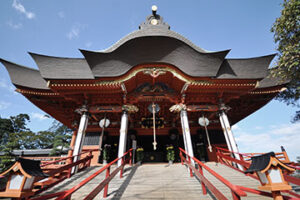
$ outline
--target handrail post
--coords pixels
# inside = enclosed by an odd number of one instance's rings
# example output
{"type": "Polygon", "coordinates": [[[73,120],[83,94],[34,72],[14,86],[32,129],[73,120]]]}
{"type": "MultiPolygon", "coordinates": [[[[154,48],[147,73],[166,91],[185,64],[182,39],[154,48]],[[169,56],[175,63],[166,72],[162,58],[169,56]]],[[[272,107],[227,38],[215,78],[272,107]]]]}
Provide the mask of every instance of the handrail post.
{"type": "MultiPolygon", "coordinates": [[[[68,169],[68,173],[67,177],[70,178],[72,174],[72,167],[68,169]]],[[[69,164],[72,164],[73,162],[73,156],[69,158],[70,162],[69,160],[69,164]]]]}
{"type": "Polygon", "coordinates": [[[132,151],[130,151],[130,152],[129,155],[130,153],[129,165],[132,166],[132,151]]]}
{"type": "MultiPolygon", "coordinates": [[[[107,183],[104,189],[103,198],[106,198],[107,196],[109,183],[107,183]]],[[[108,178],[110,175],[110,166],[109,166],[106,171],[106,177],[104,178],[108,178]]]]}
{"type": "Polygon", "coordinates": [[[185,164],[183,162],[182,156],[183,158],[182,151],[180,149],[180,155],[181,165],[185,164]]]}
{"type": "MultiPolygon", "coordinates": [[[[202,192],[205,196],[207,193],[207,191],[204,183],[203,182],[202,180],[201,182],[202,188],[202,192]]],[[[199,169],[199,173],[204,177],[204,175],[203,170],[201,165],[198,165],[199,169]]]]}
{"type": "Polygon", "coordinates": [[[231,191],[233,199],[234,200],[241,200],[241,197],[233,191],[231,191]]]}
{"type": "Polygon", "coordinates": [[[122,157],[121,160],[121,164],[120,177],[121,179],[123,176],[123,169],[124,165],[123,167],[124,163],[124,157],[122,157]]]}
{"type": "Polygon", "coordinates": [[[217,162],[221,163],[220,154],[219,156],[220,151],[217,146],[216,148],[216,152],[217,158],[217,162]]]}
{"type": "Polygon", "coordinates": [[[88,161],[87,167],[90,167],[91,163],[92,156],[91,158],[92,154],[92,151],[90,151],[88,155],[90,157],[91,157],[88,161]]]}
{"type": "Polygon", "coordinates": [[[219,161],[221,164],[225,164],[222,156],[223,156],[223,152],[219,149],[218,148],[217,155],[219,159],[219,161]]]}
{"type": "MultiPolygon", "coordinates": [[[[241,161],[245,162],[244,159],[243,155],[241,154],[239,154],[240,158],[241,161]]],[[[247,169],[243,164],[242,166],[244,171],[248,170],[247,169]]]]}

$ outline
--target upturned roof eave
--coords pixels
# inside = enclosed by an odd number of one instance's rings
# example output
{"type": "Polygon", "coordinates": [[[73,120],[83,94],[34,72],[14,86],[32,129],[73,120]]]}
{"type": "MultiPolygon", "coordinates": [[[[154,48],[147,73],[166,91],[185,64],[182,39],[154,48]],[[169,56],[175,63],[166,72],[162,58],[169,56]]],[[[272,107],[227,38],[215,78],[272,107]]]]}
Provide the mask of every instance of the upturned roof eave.
{"type": "Polygon", "coordinates": [[[30,52],[29,53],[33,59],[36,63],[40,70],[40,73],[43,78],[47,80],[52,79],[93,79],[95,78],[89,66],[84,58],[78,58],[58,57],[38,54],[30,52]]]}
{"type": "Polygon", "coordinates": [[[24,66],[2,59],[0,59],[0,62],[4,65],[8,72],[11,80],[13,84],[17,87],[20,86],[28,88],[46,90],[50,90],[47,86],[46,82],[40,74],[39,70],[38,70],[24,66]]]}

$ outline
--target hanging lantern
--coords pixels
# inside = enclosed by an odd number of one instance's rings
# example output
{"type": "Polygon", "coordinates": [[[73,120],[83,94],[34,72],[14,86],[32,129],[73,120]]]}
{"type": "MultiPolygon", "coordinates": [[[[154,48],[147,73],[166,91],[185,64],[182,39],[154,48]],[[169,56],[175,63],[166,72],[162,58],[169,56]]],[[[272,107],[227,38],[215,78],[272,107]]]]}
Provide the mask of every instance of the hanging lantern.
{"type": "Polygon", "coordinates": [[[104,118],[99,121],[99,126],[102,128],[107,128],[110,124],[110,120],[106,118],[104,118]]]}
{"type": "Polygon", "coordinates": [[[208,119],[204,117],[204,114],[201,118],[200,116],[198,121],[199,125],[204,127],[205,129],[206,134],[209,147],[208,145],[208,148],[211,153],[212,151],[212,146],[211,146],[208,132],[207,127],[209,125],[209,121],[208,119]]]}
{"type": "Polygon", "coordinates": [[[199,117],[198,124],[199,122],[199,125],[204,127],[209,125],[209,120],[207,118],[203,117],[199,117]]]}
{"type": "Polygon", "coordinates": [[[110,124],[110,120],[106,118],[106,114],[105,117],[99,121],[99,125],[102,129],[102,130],[99,141],[99,151],[98,162],[99,164],[101,159],[102,146],[104,134],[105,127],[106,129],[110,124]]]}
{"type": "Polygon", "coordinates": [[[149,112],[153,114],[153,113],[158,113],[160,110],[160,106],[157,104],[151,103],[153,104],[149,104],[148,109],[149,112]],[[154,110],[154,112],[152,111],[154,110]],[[154,109],[153,108],[154,106],[154,109]]]}

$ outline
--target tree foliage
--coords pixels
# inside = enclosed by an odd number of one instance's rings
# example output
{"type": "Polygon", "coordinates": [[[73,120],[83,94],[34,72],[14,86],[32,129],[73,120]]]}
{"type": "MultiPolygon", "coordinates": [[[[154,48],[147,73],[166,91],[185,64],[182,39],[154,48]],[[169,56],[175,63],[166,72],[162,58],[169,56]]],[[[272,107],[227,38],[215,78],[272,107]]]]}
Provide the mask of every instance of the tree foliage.
{"type": "Polygon", "coordinates": [[[0,117],[0,152],[3,152],[5,154],[1,158],[0,167],[0,171],[2,171],[9,167],[14,161],[15,156],[13,154],[13,150],[32,149],[52,149],[51,154],[54,155],[61,154],[63,149],[64,148],[68,147],[72,135],[72,131],[62,124],[55,120],[52,125],[48,130],[42,131],[35,133],[30,130],[27,126],[27,124],[30,120],[29,115],[25,114],[20,114],[16,116],[11,116],[10,118],[6,119],[0,117]]]}
{"type": "Polygon", "coordinates": [[[53,139],[53,145],[52,149],[51,154],[52,155],[62,154],[63,149],[69,147],[69,145],[71,138],[72,134],[72,130],[62,124],[57,121],[54,121],[51,128],[48,130],[51,132],[55,135],[53,139]]]}
{"type": "MultiPolygon", "coordinates": [[[[289,81],[288,85],[286,90],[278,95],[277,99],[289,104],[299,107],[300,89],[300,0],[284,0],[283,4],[283,8],[281,12],[281,16],[277,18],[271,30],[274,34],[274,39],[277,44],[278,56],[278,60],[276,66],[272,71],[272,75],[279,78],[284,81],[289,81]]],[[[293,121],[300,121],[300,111],[297,111],[293,121]]]]}
{"type": "Polygon", "coordinates": [[[18,114],[20,115],[10,117],[9,119],[0,119],[1,124],[0,125],[0,135],[1,133],[0,140],[1,146],[0,151],[4,152],[4,156],[1,158],[0,169],[5,169],[9,167],[14,161],[13,157],[12,152],[15,149],[21,149],[32,148],[33,146],[33,142],[32,144],[34,133],[32,132],[26,127],[27,123],[30,119],[30,117],[26,114],[18,114]]]}

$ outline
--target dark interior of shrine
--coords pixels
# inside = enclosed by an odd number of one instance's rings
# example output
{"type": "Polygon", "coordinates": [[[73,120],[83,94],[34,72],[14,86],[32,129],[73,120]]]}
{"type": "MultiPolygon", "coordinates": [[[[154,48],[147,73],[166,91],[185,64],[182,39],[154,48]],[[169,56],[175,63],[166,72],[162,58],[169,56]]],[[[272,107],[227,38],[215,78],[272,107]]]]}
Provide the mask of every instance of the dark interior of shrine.
{"type": "MultiPolygon", "coordinates": [[[[166,155],[166,148],[171,145],[175,148],[175,162],[179,162],[179,156],[178,147],[184,148],[184,144],[182,135],[177,128],[169,129],[169,135],[156,135],[157,147],[156,151],[153,148],[153,135],[139,135],[136,130],[132,129],[128,129],[127,140],[127,150],[132,148],[132,141],[135,140],[137,141],[137,148],[143,147],[144,151],[144,157],[143,162],[167,162],[166,155]]],[[[196,133],[192,133],[192,141],[194,153],[194,156],[198,159],[202,161],[209,161],[207,149],[208,143],[204,128],[201,128],[196,131],[196,133]]],[[[109,135],[109,132],[105,132],[103,139],[103,146],[108,144],[111,159],[116,158],[118,153],[119,136],[113,136],[109,135]]],[[[209,130],[209,135],[210,141],[212,145],[226,144],[225,138],[223,132],[220,130],[209,130]]],[[[87,132],[85,138],[83,146],[95,145],[99,145],[100,132],[87,132]]],[[[153,130],[149,129],[149,133],[153,130]]],[[[101,162],[101,156],[99,162],[101,162]]],[[[157,132],[159,133],[159,129],[157,132]]]]}

